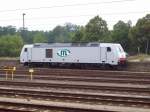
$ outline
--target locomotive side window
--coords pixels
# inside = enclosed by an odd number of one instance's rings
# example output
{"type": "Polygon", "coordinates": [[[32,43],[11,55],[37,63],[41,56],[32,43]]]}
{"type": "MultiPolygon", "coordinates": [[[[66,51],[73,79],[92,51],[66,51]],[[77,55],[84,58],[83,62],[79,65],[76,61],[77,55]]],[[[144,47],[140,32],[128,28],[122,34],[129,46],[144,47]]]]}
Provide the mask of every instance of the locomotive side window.
{"type": "Polygon", "coordinates": [[[52,53],[52,49],[46,49],[46,58],[52,58],[53,57],[52,53]]]}
{"type": "Polygon", "coordinates": [[[27,52],[27,48],[26,49],[25,47],[24,52],[27,52]]]}
{"type": "Polygon", "coordinates": [[[111,47],[107,47],[107,52],[111,52],[111,47]]]}

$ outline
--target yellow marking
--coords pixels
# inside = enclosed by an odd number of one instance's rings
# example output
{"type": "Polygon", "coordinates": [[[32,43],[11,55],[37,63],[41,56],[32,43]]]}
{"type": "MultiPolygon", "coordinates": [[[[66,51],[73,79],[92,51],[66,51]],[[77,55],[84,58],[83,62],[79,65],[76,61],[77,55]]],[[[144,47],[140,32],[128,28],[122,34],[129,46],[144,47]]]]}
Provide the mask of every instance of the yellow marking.
{"type": "Polygon", "coordinates": [[[1,70],[6,71],[6,81],[8,78],[8,72],[11,71],[11,73],[12,77],[11,77],[13,81],[14,77],[14,71],[16,71],[16,67],[6,67],[8,68],[0,69],[1,70]]]}
{"type": "Polygon", "coordinates": [[[29,69],[30,75],[31,76],[30,79],[33,80],[33,75],[34,69],[30,68],[32,69],[29,69]]]}

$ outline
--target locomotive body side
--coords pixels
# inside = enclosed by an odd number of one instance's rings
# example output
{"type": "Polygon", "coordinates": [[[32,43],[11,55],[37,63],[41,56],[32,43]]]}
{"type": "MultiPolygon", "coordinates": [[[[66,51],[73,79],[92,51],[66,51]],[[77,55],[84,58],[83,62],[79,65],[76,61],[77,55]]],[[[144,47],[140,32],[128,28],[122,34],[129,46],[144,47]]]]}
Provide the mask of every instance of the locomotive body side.
{"type": "Polygon", "coordinates": [[[49,63],[47,64],[54,63],[79,63],[84,64],[82,63],[91,64],[103,64],[116,65],[125,63],[126,59],[125,53],[120,44],[104,43],[100,43],[96,44],[93,46],[89,44],[85,46],[71,46],[71,42],[70,44],[50,45],[48,44],[30,45],[25,45],[22,50],[21,53],[20,58],[20,62],[24,64],[35,63],[41,63],[39,64],[45,63],[49,63]]]}

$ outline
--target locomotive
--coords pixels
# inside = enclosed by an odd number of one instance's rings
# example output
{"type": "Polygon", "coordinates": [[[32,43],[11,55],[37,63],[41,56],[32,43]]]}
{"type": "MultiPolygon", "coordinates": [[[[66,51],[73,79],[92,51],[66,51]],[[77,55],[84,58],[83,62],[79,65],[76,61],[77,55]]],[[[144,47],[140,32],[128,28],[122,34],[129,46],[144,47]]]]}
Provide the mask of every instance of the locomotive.
{"type": "Polygon", "coordinates": [[[24,45],[21,51],[20,58],[20,62],[25,65],[43,65],[41,66],[48,65],[50,66],[55,65],[60,65],[65,64],[70,66],[73,65],[86,65],[109,66],[116,66],[125,65],[126,63],[126,54],[122,47],[119,43],[100,43],[92,42],[90,43],[39,43],[24,45]]]}

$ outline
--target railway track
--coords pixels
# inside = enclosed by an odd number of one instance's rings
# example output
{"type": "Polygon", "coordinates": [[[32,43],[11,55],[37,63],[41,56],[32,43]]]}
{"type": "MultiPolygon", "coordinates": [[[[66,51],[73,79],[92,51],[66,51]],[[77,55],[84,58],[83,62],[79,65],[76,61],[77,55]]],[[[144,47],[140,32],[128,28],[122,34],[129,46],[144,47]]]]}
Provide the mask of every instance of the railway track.
{"type": "MultiPolygon", "coordinates": [[[[109,71],[93,70],[83,70],[75,69],[77,70],[72,69],[74,70],[70,69],[44,69],[46,68],[38,69],[36,68],[35,70],[35,74],[38,75],[55,75],[59,76],[63,75],[70,76],[80,76],[84,77],[82,76],[86,77],[84,76],[89,77],[87,76],[96,77],[113,77],[128,78],[150,78],[150,72],[137,72],[121,71],[109,71]]],[[[15,74],[29,74],[29,73],[28,69],[23,69],[25,70],[19,70],[15,71],[15,74]]],[[[6,73],[5,72],[4,70],[0,70],[1,75],[2,73],[6,73]]]]}
{"type": "MultiPolygon", "coordinates": [[[[150,84],[150,73],[146,72],[145,73],[143,72],[139,73],[135,72],[129,72],[125,73],[123,70],[123,72],[113,71],[100,71],[102,72],[95,70],[89,70],[86,72],[82,70],[76,71],[78,70],[73,70],[73,72],[69,69],[63,71],[62,69],[57,69],[59,70],[54,72],[55,69],[49,70],[45,69],[41,71],[40,69],[36,69],[34,75],[34,79],[43,80],[56,80],[71,81],[75,81],[92,82],[104,82],[121,83],[144,84],[150,84]]],[[[19,71],[15,72],[14,78],[20,79],[23,78],[28,79],[30,78],[29,74],[27,70],[17,70],[19,71]]],[[[3,71],[0,76],[4,78],[5,77],[5,73],[3,71]]]]}
{"type": "Polygon", "coordinates": [[[0,88],[0,94],[3,95],[7,95],[7,97],[14,97],[30,99],[51,100],[49,101],[53,100],[71,102],[77,102],[91,104],[107,104],[109,105],[110,103],[114,105],[117,105],[132,106],[130,107],[135,106],[133,107],[137,106],[146,107],[150,108],[150,100],[149,96],[145,96],[131,95],[111,94],[97,93],[87,92],[89,93],[81,92],[77,92],[61,91],[51,91],[38,89],[32,89],[8,88],[0,88]]]}
{"type": "Polygon", "coordinates": [[[116,112],[116,111],[102,108],[102,107],[100,108],[96,106],[87,105],[83,104],[82,105],[80,104],[71,104],[67,103],[67,105],[62,102],[55,102],[45,101],[31,100],[29,101],[25,99],[9,98],[2,98],[1,96],[0,100],[0,104],[1,106],[0,110],[10,110],[10,112],[12,111],[17,112],[15,111],[20,112],[45,112],[43,111],[50,112],[55,112],[59,111],[64,112],[77,112],[75,111],[82,112],[94,112],[92,111],[97,112],[116,112]],[[11,105],[11,109],[10,107],[11,105]]]}
{"type": "Polygon", "coordinates": [[[41,109],[42,112],[46,111],[47,112],[59,112],[57,111],[66,112],[116,112],[116,111],[120,112],[126,110],[130,112],[150,112],[150,96],[149,98],[150,92],[150,72],[139,72],[141,73],[136,72],[116,71],[109,71],[89,70],[55,69],[43,69],[36,68],[34,74],[34,80],[30,81],[30,76],[27,69],[21,70],[17,70],[14,76],[14,80],[11,80],[11,74],[7,81],[5,78],[5,72],[0,70],[0,94],[2,97],[2,101],[0,97],[0,111],[9,112],[9,111],[14,112],[24,112],[28,110],[32,112],[33,111],[37,112],[41,109]],[[15,99],[17,99],[17,102],[11,102],[15,99]],[[105,105],[109,107],[104,109],[105,105]],[[59,104],[54,106],[54,103],[59,104]],[[46,103],[40,103],[44,101],[46,103]],[[4,99],[7,97],[9,99],[4,99]]]}
{"type": "Polygon", "coordinates": [[[36,87],[45,88],[49,89],[47,88],[64,89],[75,89],[80,91],[81,90],[85,90],[102,91],[109,91],[114,92],[112,91],[116,92],[114,91],[124,92],[133,93],[150,94],[150,85],[139,85],[127,84],[111,83],[94,83],[84,82],[68,81],[46,81],[36,80],[32,81],[28,80],[24,81],[26,80],[16,80],[12,81],[10,80],[8,81],[4,80],[0,80],[0,85],[3,86],[13,86],[30,87],[36,87]]]}
{"type": "MultiPolygon", "coordinates": [[[[52,74],[56,73],[65,74],[63,73],[69,74],[73,74],[75,73],[77,75],[82,73],[82,75],[93,74],[97,75],[100,74],[105,74],[114,75],[114,73],[117,75],[142,75],[140,74],[145,75],[149,75],[150,72],[141,72],[125,71],[114,71],[98,70],[91,70],[75,69],[58,69],[52,68],[54,69],[50,68],[49,69],[47,68],[33,68],[36,72],[37,73],[41,73],[43,74],[48,72],[49,74],[53,73],[52,74]]],[[[18,68],[16,69],[18,73],[27,73],[29,69],[30,68],[21,68],[23,69],[18,68]]],[[[1,68],[0,71],[0,72],[4,71],[5,68],[1,68]]]]}
{"type": "MultiPolygon", "coordinates": [[[[43,80],[54,80],[59,81],[57,80],[66,81],[76,81],[91,82],[105,82],[120,83],[124,83],[139,84],[150,84],[150,79],[146,78],[145,80],[145,77],[137,78],[130,78],[128,77],[129,78],[115,77],[117,78],[113,77],[107,77],[103,76],[95,77],[88,77],[90,76],[86,77],[80,76],[81,77],[77,76],[68,76],[62,75],[64,76],[60,75],[62,76],[52,75],[43,75],[45,76],[38,75],[34,75],[34,79],[43,80]]],[[[13,77],[16,79],[29,79],[30,77],[30,75],[26,75],[18,74],[13,77]]],[[[6,77],[4,73],[3,75],[2,73],[1,78],[5,78],[6,77]]]]}
{"type": "Polygon", "coordinates": [[[117,106],[113,106],[99,105],[80,104],[78,103],[69,103],[57,102],[45,101],[31,100],[29,101],[25,99],[11,98],[1,98],[0,96],[0,105],[2,104],[3,106],[3,104],[7,105],[8,108],[10,104],[12,106],[13,105],[12,109],[16,107],[21,107],[16,109],[17,110],[21,110],[20,108],[26,108],[30,109],[31,112],[32,110],[36,112],[42,110],[43,110],[43,112],[46,110],[48,110],[45,112],[53,112],[57,111],[60,112],[58,111],[65,112],[122,112],[126,111],[131,112],[149,112],[149,109],[145,109],[139,108],[139,109],[132,107],[122,107],[118,108],[117,106]],[[40,109],[40,110],[37,109],[41,108],[40,109]]]}
{"type": "MultiPolygon", "coordinates": [[[[93,70],[84,70],[74,69],[76,70],[72,69],[74,70],[70,69],[51,69],[41,68],[43,69],[36,68],[34,74],[39,75],[46,76],[44,75],[48,76],[46,75],[64,76],[75,76],[90,77],[113,77],[118,78],[116,77],[121,78],[141,78],[139,79],[144,78],[144,79],[146,78],[150,78],[150,72],[138,72],[122,71],[109,71],[93,70]]],[[[15,74],[29,74],[29,73],[28,69],[23,69],[25,70],[19,70],[15,71],[15,74]]],[[[0,72],[2,74],[6,73],[5,72],[5,71],[1,69],[0,72]]]]}

